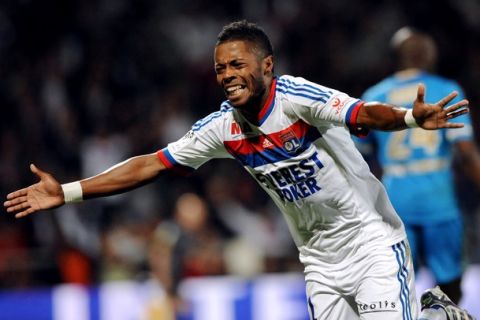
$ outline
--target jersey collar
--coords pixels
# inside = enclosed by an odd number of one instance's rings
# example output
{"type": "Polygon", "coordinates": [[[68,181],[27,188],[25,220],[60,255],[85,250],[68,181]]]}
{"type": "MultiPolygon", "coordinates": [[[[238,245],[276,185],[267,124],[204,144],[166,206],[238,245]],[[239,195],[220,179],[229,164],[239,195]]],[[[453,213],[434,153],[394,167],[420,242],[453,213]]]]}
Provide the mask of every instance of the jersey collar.
{"type": "Polygon", "coordinates": [[[258,115],[258,122],[260,125],[264,123],[272,111],[275,103],[275,98],[276,84],[277,80],[275,76],[272,81],[269,94],[267,99],[265,103],[261,109],[258,115]]]}

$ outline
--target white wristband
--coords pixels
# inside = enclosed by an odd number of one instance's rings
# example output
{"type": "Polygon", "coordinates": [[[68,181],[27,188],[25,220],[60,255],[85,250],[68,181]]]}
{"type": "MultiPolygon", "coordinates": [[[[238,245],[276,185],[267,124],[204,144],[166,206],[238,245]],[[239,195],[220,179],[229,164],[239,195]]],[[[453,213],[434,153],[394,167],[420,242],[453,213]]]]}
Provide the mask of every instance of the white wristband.
{"type": "Polygon", "coordinates": [[[79,181],[69,183],[61,185],[64,195],[64,199],[65,203],[78,202],[82,201],[83,199],[83,193],[81,185],[79,181]]]}
{"type": "Polygon", "coordinates": [[[404,119],[405,124],[410,128],[415,128],[419,127],[419,126],[415,119],[413,115],[413,113],[412,109],[408,109],[405,114],[404,119]]]}

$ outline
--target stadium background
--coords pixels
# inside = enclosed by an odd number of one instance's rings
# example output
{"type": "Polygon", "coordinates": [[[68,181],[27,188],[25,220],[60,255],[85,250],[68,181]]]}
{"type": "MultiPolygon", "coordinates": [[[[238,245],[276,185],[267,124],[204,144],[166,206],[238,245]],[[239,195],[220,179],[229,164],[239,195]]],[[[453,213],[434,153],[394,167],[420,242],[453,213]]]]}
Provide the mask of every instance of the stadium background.
{"type": "MultiPolygon", "coordinates": [[[[31,162],[52,173],[63,183],[97,173],[130,156],[155,151],[185,133],[195,120],[217,109],[224,96],[215,83],[212,54],[216,36],[225,23],[243,17],[260,23],[271,37],[275,49],[276,73],[298,75],[356,96],[393,70],[388,43],[390,35],[401,26],[412,25],[431,33],[439,43],[440,54],[438,73],[457,80],[464,88],[471,103],[471,113],[479,142],[480,64],[480,4],[474,0],[405,1],[343,0],[315,1],[292,0],[198,1],[178,0],[20,1],[0,1],[0,193],[4,199],[7,193],[36,180],[27,168],[31,162]]],[[[232,275],[255,279],[266,274],[295,274],[301,271],[293,245],[280,215],[254,181],[234,161],[212,161],[188,178],[165,173],[156,183],[122,196],[92,201],[17,220],[5,213],[0,218],[0,305],[12,308],[12,294],[41,288],[47,292],[61,284],[80,284],[94,287],[114,281],[132,281],[137,284],[155,278],[172,290],[192,276],[232,275]],[[161,251],[172,237],[181,242],[171,254],[175,272],[165,281],[161,251]],[[193,211],[203,218],[193,222],[190,215],[193,211]]],[[[466,267],[480,263],[480,214],[478,206],[479,192],[461,171],[457,176],[459,199],[466,223],[466,267]]]]}

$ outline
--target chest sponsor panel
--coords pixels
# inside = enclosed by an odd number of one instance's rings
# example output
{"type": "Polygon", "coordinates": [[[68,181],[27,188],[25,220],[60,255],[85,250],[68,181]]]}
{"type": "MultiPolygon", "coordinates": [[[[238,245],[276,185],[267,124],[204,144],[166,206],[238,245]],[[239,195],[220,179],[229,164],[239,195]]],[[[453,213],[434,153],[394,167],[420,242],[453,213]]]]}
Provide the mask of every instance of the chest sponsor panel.
{"type": "Polygon", "coordinates": [[[316,151],[312,155],[299,161],[290,165],[279,167],[274,170],[267,173],[265,172],[252,172],[257,181],[266,188],[275,191],[277,194],[283,201],[294,202],[307,197],[318,192],[321,188],[316,177],[318,173],[324,166],[320,160],[316,151]]]}

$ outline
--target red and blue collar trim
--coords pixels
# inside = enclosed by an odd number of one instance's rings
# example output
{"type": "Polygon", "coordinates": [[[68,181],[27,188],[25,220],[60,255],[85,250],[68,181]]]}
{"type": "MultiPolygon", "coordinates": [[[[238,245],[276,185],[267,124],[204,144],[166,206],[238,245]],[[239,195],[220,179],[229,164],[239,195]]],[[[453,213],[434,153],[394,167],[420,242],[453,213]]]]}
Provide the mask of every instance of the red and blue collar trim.
{"type": "Polygon", "coordinates": [[[275,97],[277,78],[276,80],[276,76],[272,81],[269,94],[267,99],[265,103],[260,111],[258,115],[258,121],[260,125],[263,124],[271,113],[274,107],[275,101],[275,97]]]}

